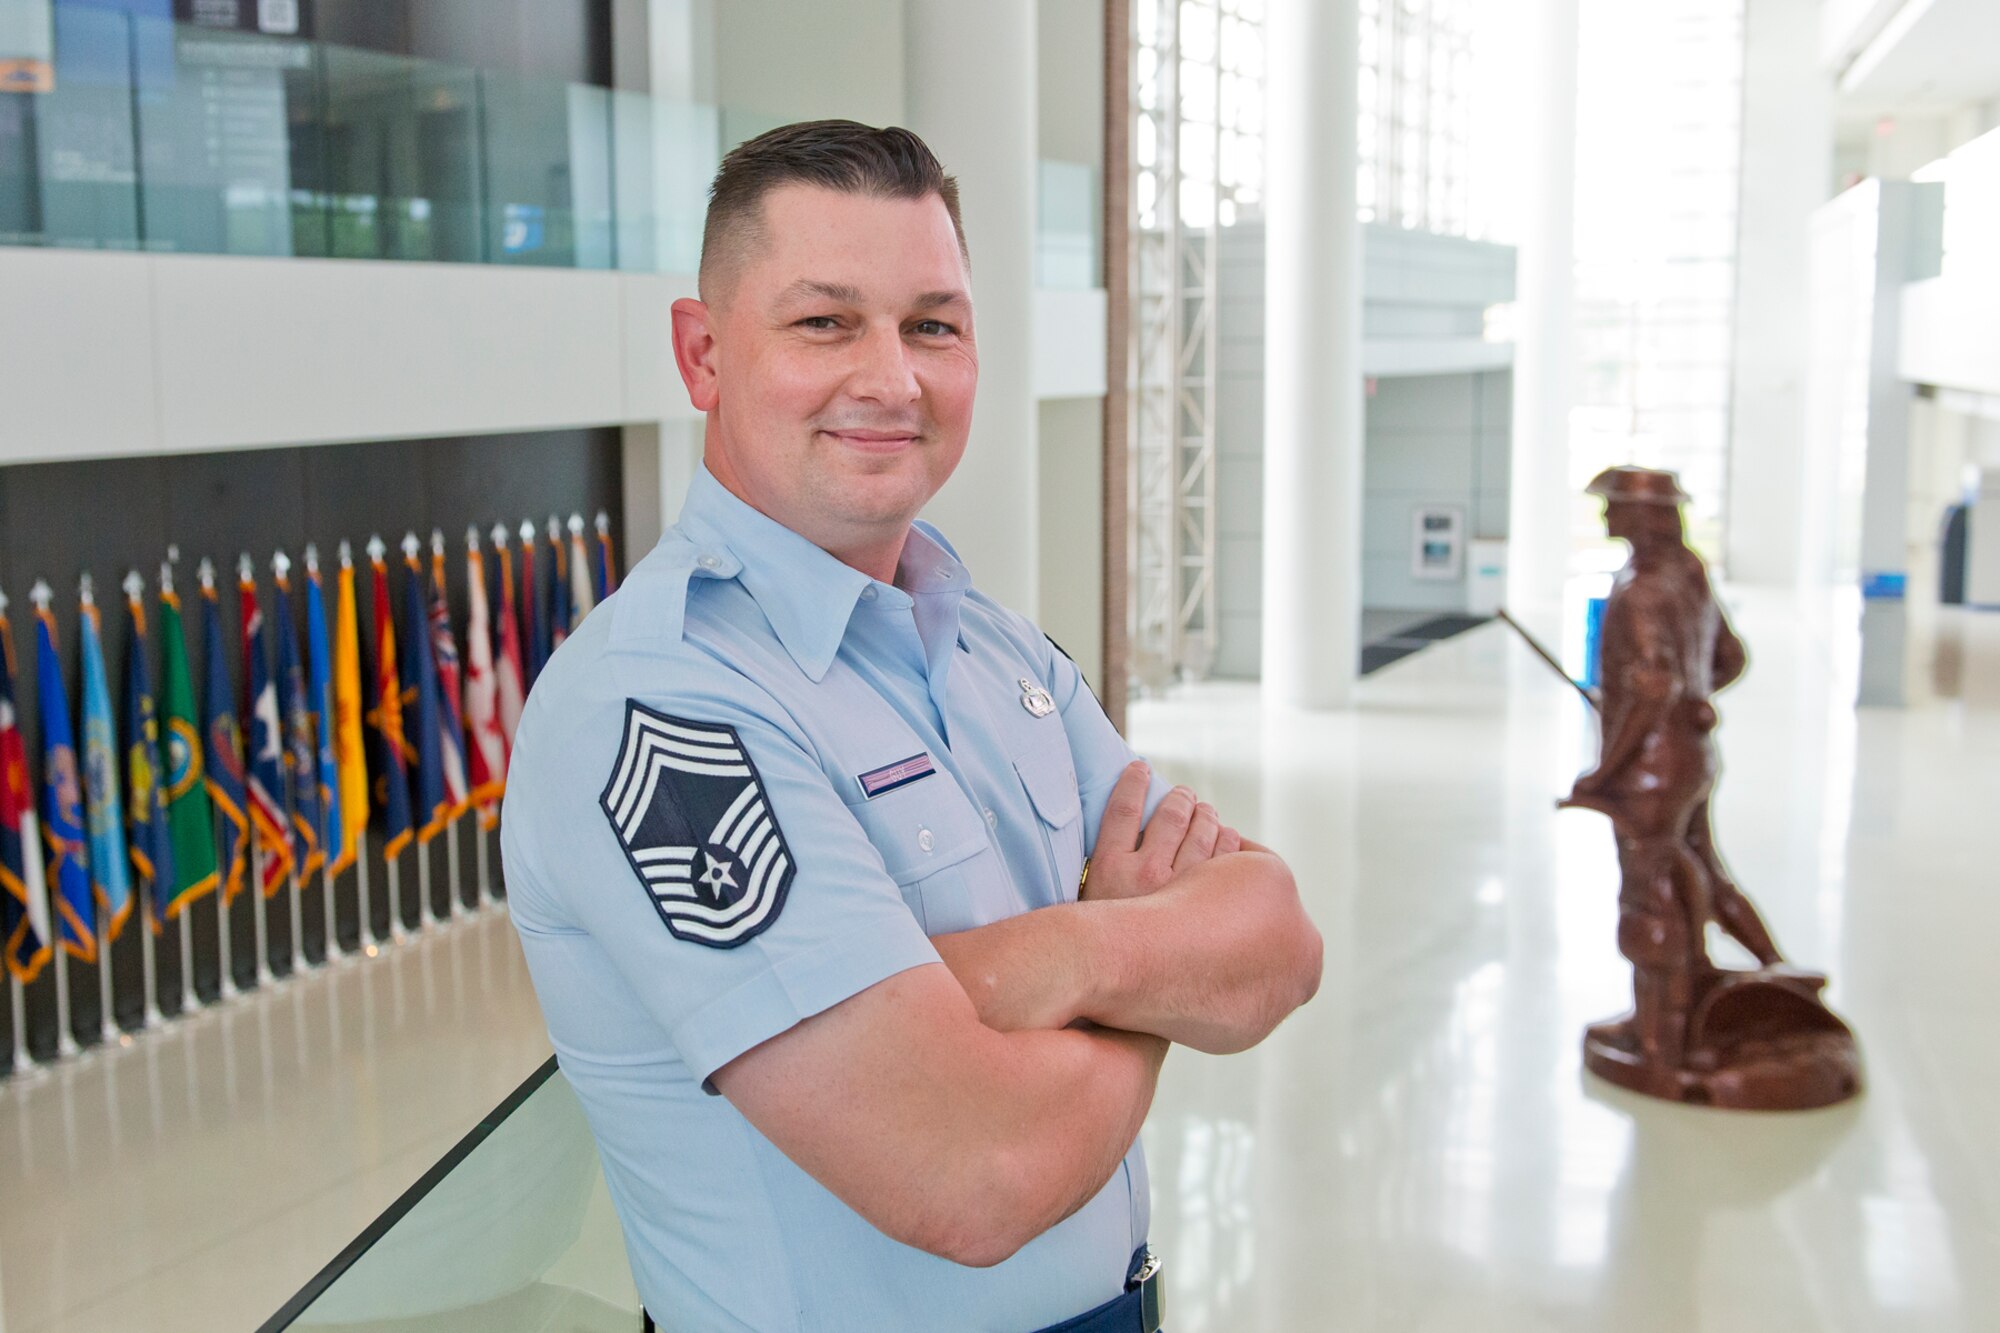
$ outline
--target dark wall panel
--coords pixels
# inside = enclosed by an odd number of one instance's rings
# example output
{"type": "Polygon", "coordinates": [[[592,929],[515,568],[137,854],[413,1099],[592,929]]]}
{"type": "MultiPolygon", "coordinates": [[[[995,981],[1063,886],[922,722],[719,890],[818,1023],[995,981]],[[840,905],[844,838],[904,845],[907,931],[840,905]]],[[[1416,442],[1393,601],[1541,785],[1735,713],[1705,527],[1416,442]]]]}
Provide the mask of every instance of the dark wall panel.
{"type": "MultiPolygon", "coordinates": [[[[0,585],[10,596],[21,718],[33,782],[42,779],[33,614],[27,593],[37,578],[51,586],[73,716],[78,708],[78,580],[86,570],[95,577],[120,745],[124,745],[123,697],[131,637],[120,582],[135,567],[147,578],[149,671],[159,686],[157,575],[170,543],[176,545],[196,694],[207,676],[195,567],[204,556],[213,559],[222,596],[226,667],[238,692],[242,686],[236,583],[237,557],[250,553],[267,620],[272,608],[272,554],[283,548],[295,561],[292,629],[305,656],[303,546],[317,543],[331,594],[340,539],[353,543],[365,675],[375,653],[365,543],[376,532],[390,546],[391,592],[400,637],[404,624],[402,537],[414,530],[427,545],[433,528],[445,533],[452,620],[463,658],[466,612],[464,537],[469,524],[486,534],[497,521],[513,532],[526,517],[543,529],[550,514],[611,514],[615,547],[623,563],[618,435],[599,429],[494,436],[363,443],[155,458],[0,467],[0,585]]],[[[139,938],[130,924],[114,949],[115,1004],[121,1024],[136,1026],[144,1004],[139,938]]],[[[196,986],[205,999],[221,986],[213,899],[194,908],[196,986]]],[[[56,1034],[52,968],[27,990],[30,1045],[38,1054],[53,1050],[56,1034]]],[[[228,913],[238,984],[254,981],[254,921],[247,893],[228,913]]],[[[70,967],[76,1027],[94,1032],[99,1012],[96,971],[86,964],[70,967]]],[[[288,895],[269,901],[267,926],[275,968],[289,970],[291,930],[288,895]]],[[[323,955],[324,909],[318,884],[304,893],[302,929],[309,958],[323,955]]],[[[359,941],[357,896],[351,872],[337,889],[338,929],[347,948],[359,941]]],[[[387,931],[388,911],[379,842],[372,842],[371,901],[374,935],[387,931]]],[[[158,942],[162,990],[172,997],[180,988],[178,935],[171,931],[158,942]]],[[[445,847],[441,839],[430,846],[434,910],[449,910],[445,847]]],[[[405,924],[416,923],[418,870],[413,850],[400,859],[405,924]]],[[[470,818],[460,821],[463,894],[472,902],[475,857],[470,818]]]]}

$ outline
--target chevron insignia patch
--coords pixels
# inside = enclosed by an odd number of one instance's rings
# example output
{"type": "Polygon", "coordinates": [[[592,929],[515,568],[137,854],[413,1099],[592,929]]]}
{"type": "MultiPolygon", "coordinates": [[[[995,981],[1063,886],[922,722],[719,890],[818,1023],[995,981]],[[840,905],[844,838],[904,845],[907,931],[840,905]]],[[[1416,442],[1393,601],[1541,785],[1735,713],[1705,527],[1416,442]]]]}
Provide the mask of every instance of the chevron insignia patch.
{"type": "Polygon", "coordinates": [[[732,948],[759,934],[778,918],[795,872],[793,858],[753,763],[732,726],[679,719],[628,700],[622,746],[600,802],[629,860],[670,932],[677,938],[716,948],[732,948]]]}

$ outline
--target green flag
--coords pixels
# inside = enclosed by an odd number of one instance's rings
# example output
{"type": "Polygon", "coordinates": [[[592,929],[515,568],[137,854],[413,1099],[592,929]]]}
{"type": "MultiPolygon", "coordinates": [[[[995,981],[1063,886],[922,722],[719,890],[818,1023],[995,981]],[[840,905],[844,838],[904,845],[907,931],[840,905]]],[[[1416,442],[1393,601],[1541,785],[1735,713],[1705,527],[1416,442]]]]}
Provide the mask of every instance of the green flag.
{"type": "Polygon", "coordinates": [[[185,645],[180,605],[174,592],[164,588],[161,595],[164,783],[174,877],[172,885],[163,887],[165,916],[176,917],[184,907],[218,886],[218,865],[214,839],[214,816],[204,780],[203,751],[185,645]]]}

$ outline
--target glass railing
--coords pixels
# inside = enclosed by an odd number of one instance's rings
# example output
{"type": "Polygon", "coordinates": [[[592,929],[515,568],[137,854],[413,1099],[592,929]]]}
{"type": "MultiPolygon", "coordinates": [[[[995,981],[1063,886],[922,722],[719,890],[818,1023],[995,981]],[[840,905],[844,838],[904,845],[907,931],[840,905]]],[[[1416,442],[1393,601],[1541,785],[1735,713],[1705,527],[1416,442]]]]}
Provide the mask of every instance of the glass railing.
{"type": "MultiPolygon", "coordinates": [[[[692,272],[697,266],[706,189],[725,150],[780,121],[769,116],[299,39],[219,30],[82,4],[54,7],[55,74],[49,92],[0,92],[0,244],[209,254],[490,263],[602,270],[692,272]]],[[[1037,267],[1042,286],[1097,286],[1097,173],[1086,164],[1041,163],[1037,267]]]]}
{"type": "Polygon", "coordinates": [[[263,1326],[262,1333],[285,1329],[336,1328],[361,1333],[527,1333],[556,1328],[587,1333],[635,1333],[642,1318],[620,1231],[581,1107],[553,1057],[263,1326]]]}

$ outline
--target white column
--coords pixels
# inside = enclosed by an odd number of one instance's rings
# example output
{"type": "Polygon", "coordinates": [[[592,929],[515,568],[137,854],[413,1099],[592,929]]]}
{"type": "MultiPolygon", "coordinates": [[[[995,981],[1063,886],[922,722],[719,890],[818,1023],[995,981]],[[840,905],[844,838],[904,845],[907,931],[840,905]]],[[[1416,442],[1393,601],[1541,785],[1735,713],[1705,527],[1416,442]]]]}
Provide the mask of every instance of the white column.
{"type": "MultiPolygon", "coordinates": [[[[713,148],[719,136],[715,99],[716,46],[714,0],[613,0],[613,81],[619,93],[647,94],[647,105],[623,99],[614,106],[621,222],[619,263],[623,269],[693,270],[706,186],[719,163],[713,148]]],[[[629,422],[622,427],[621,456],[624,499],[619,560],[627,570],[645,556],[678,515],[701,454],[702,420],[679,415],[629,422]]],[[[685,406],[678,380],[663,386],[668,402],[685,406]]],[[[674,376],[671,366],[633,367],[631,371],[674,376]]]]}
{"type": "Polygon", "coordinates": [[[971,266],[981,375],[969,448],[954,477],[924,512],[956,545],[980,588],[1004,604],[1031,616],[1038,614],[1039,553],[1037,408],[1031,376],[1038,123],[1036,81],[1036,6],[1033,0],[984,0],[966,4],[905,0],[904,67],[907,125],[928,142],[947,172],[958,179],[971,266]]]}
{"type": "Polygon", "coordinates": [[[1360,663],[1362,422],[1360,240],[1356,195],[1358,14],[1355,0],[1275,0],[1267,11],[1265,425],[1262,663],[1265,700],[1285,706],[1339,709],[1351,701],[1360,663]]]}
{"type": "Polygon", "coordinates": [[[1552,611],[1559,606],[1567,568],[1574,483],[1569,474],[1569,417],[1572,404],[1574,341],[1574,207],[1578,0],[1527,0],[1523,60],[1518,83],[1531,99],[1520,158],[1522,187],[1516,312],[1518,339],[1515,364],[1508,598],[1514,609],[1552,611]]]}
{"type": "Polygon", "coordinates": [[[1746,7],[1742,149],[1731,433],[1725,533],[1728,576],[1732,582],[1792,586],[1801,579],[1801,519],[1807,415],[1805,394],[1813,342],[1810,321],[1799,317],[1811,304],[1812,214],[1832,192],[1832,83],[1817,59],[1820,6],[1817,0],[1758,0],[1746,7]]]}

